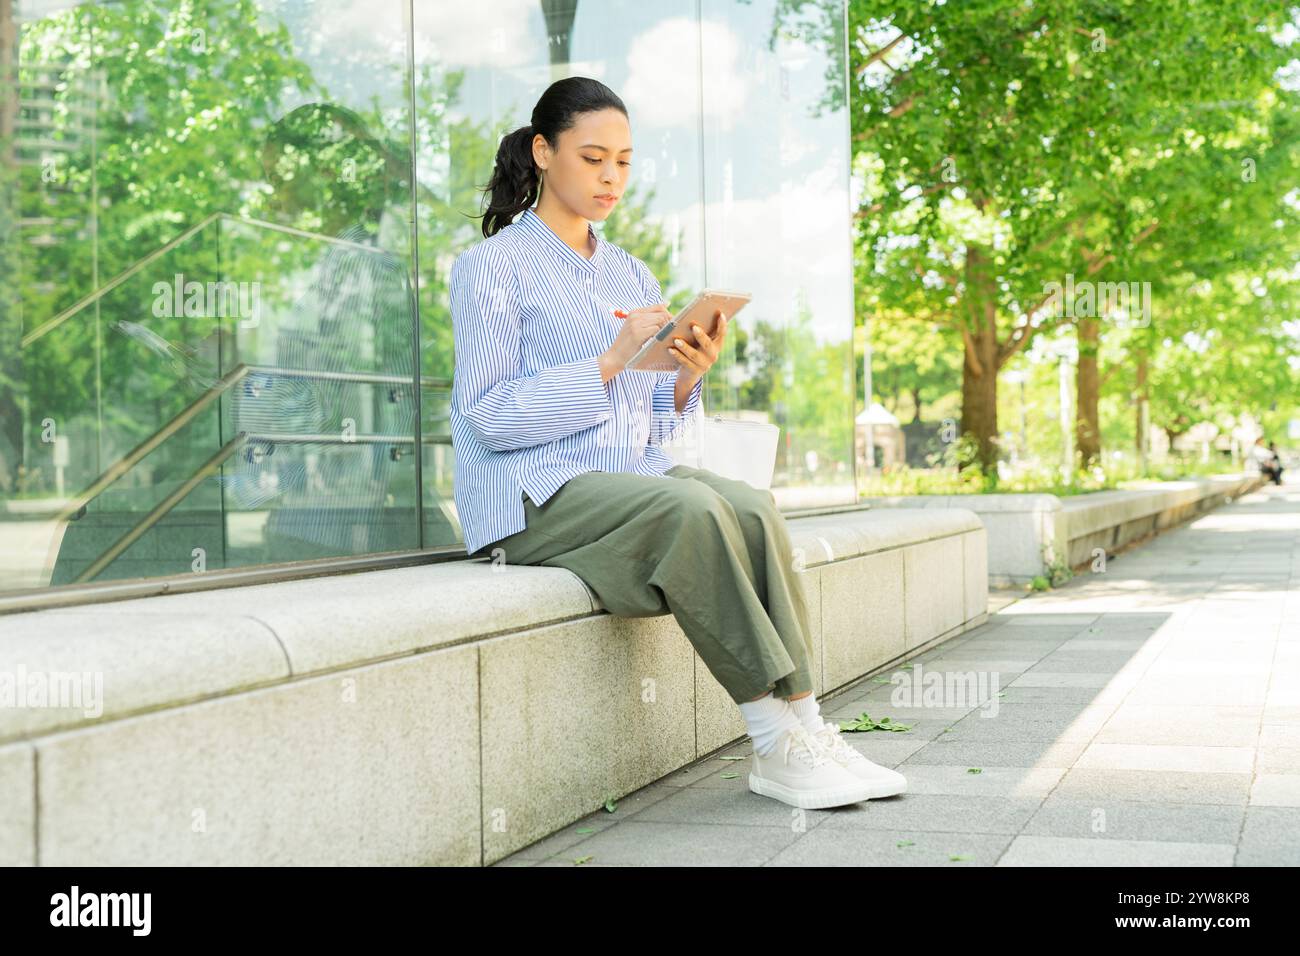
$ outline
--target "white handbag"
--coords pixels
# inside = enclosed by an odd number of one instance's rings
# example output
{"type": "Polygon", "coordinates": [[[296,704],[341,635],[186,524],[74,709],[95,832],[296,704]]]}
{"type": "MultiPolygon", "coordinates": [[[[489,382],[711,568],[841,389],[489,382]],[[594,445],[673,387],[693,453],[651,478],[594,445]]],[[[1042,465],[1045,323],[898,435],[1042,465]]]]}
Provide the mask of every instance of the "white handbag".
{"type": "Polygon", "coordinates": [[[675,462],[692,467],[705,469],[726,477],[745,481],[757,488],[770,489],[773,478],[780,428],[772,423],[726,419],[719,416],[706,416],[697,408],[692,419],[686,421],[678,435],[662,446],[675,462]]]}

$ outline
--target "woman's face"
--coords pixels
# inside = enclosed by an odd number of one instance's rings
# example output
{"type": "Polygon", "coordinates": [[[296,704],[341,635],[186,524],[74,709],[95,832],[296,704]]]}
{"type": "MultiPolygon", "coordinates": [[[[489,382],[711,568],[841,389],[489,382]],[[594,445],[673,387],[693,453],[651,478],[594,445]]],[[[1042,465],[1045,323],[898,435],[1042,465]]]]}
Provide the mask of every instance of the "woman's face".
{"type": "Polygon", "coordinates": [[[576,214],[589,220],[604,221],[623,194],[629,176],[632,154],[630,127],[626,116],[618,110],[610,108],[576,115],[575,126],[559,134],[557,148],[552,150],[541,133],[534,137],[534,160],[544,171],[543,197],[550,192],[552,200],[561,202],[576,214]]]}

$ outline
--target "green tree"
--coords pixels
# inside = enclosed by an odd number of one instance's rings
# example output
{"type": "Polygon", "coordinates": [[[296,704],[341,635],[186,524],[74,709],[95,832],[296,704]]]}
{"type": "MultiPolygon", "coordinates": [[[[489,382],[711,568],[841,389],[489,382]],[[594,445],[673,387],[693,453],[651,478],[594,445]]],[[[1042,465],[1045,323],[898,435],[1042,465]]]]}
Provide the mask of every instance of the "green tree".
{"type": "MultiPolygon", "coordinates": [[[[1273,75],[1292,55],[1275,37],[1292,16],[1289,4],[1267,0],[1229,6],[1204,3],[981,0],[977,2],[896,4],[867,0],[850,0],[854,162],[866,189],[858,217],[865,254],[858,282],[873,284],[888,310],[950,325],[963,337],[962,427],[986,470],[997,457],[997,372],[1037,335],[1062,321],[1049,310],[1048,283],[1065,279],[1201,279],[1277,256],[1251,257],[1279,238],[1279,218],[1291,247],[1295,212],[1281,203],[1283,178],[1237,196],[1225,175],[1228,155],[1284,160],[1294,151],[1294,96],[1277,88],[1273,75]],[[1198,241],[1216,249],[1209,257],[1194,254],[1198,241]]],[[[1097,450],[1095,357],[1098,326],[1081,326],[1087,451],[1097,450]]]]}

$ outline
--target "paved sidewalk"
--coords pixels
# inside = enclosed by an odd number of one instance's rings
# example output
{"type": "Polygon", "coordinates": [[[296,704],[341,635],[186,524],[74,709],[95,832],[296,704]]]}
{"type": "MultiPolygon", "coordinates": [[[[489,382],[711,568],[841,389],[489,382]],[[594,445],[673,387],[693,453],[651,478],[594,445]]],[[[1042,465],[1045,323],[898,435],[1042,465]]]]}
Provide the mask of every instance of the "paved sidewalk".
{"type": "Polygon", "coordinates": [[[829,810],[800,811],[747,790],[750,745],[747,740],[686,768],[510,856],[496,865],[750,865],[985,866],[1300,865],[1300,483],[1260,490],[1110,559],[1103,571],[1085,573],[1055,591],[1011,601],[995,595],[990,622],[912,660],[912,672],[978,673],[992,682],[989,705],[947,697],[940,706],[895,707],[887,673],[822,702],[824,715],[845,721],[864,712],[908,725],[908,731],[845,734],[867,757],[905,773],[908,793],[829,810]]]}

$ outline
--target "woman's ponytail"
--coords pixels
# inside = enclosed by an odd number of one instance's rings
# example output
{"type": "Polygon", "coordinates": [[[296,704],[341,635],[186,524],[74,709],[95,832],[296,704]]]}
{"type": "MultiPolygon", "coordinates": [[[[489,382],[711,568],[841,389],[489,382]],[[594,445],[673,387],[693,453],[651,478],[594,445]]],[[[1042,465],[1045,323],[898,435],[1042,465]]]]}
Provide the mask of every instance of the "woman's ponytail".
{"type": "Polygon", "coordinates": [[[535,132],[531,124],[518,128],[504,137],[499,146],[492,176],[486,188],[489,193],[489,203],[483,219],[482,230],[485,237],[489,237],[512,222],[517,215],[532,205],[538,198],[540,179],[533,159],[532,148],[535,132]]]}
{"type": "Polygon", "coordinates": [[[621,99],[608,86],[593,78],[575,76],[557,80],[548,87],[532,110],[531,123],[508,133],[500,142],[491,178],[484,189],[488,196],[488,204],[483,216],[482,231],[486,239],[513,222],[518,215],[537,201],[541,186],[539,172],[533,160],[533,142],[539,132],[553,149],[557,148],[560,133],[573,127],[577,114],[611,108],[628,115],[621,99]]]}

